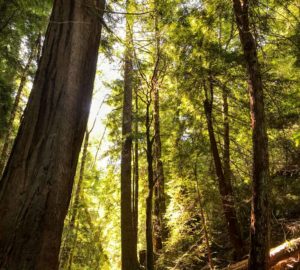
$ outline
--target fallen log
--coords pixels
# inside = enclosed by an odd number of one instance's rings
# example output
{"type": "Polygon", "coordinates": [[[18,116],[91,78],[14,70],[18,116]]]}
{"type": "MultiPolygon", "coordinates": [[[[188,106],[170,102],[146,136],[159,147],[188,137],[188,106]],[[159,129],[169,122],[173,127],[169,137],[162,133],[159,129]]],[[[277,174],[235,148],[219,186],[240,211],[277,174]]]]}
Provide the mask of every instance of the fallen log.
{"type": "Polygon", "coordinates": [[[298,255],[291,257],[288,258],[288,259],[280,261],[270,269],[274,270],[280,270],[295,269],[299,269],[300,263],[300,253],[298,253],[298,255]]]}
{"type": "MultiPolygon", "coordinates": [[[[270,250],[270,267],[274,266],[278,263],[283,260],[288,260],[288,258],[293,257],[296,259],[299,258],[300,250],[300,238],[296,238],[288,241],[270,250]]],[[[225,268],[222,269],[224,270],[247,270],[248,266],[248,259],[244,260],[230,265],[225,268]]]]}

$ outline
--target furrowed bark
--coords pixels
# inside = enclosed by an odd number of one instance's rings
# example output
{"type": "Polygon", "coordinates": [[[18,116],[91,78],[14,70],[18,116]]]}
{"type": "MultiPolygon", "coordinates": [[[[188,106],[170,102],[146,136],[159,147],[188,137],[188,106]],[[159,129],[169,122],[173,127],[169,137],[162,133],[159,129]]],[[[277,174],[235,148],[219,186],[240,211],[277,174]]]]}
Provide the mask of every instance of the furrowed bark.
{"type": "Polygon", "coordinates": [[[99,10],[104,10],[104,1],[98,2],[87,0],[78,1],[72,0],[55,0],[53,9],[46,35],[42,55],[29,100],[22,122],[0,184],[0,269],[19,270],[32,270],[36,269],[53,270],[58,269],[58,258],[64,221],[69,204],[79,153],[87,123],[96,68],[101,29],[99,10]]]}
{"type": "Polygon", "coordinates": [[[245,61],[249,77],[248,82],[248,86],[250,97],[250,106],[252,125],[253,157],[252,182],[253,186],[252,193],[253,194],[252,201],[250,237],[251,242],[250,247],[249,270],[265,270],[269,269],[269,243],[270,235],[269,190],[269,171],[268,140],[265,120],[264,97],[260,66],[257,53],[257,46],[253,35],[251,32],[249,20],[249,0],[233,0],[233,7],[239,32],[240,39],[244,54],[245,61]]]}

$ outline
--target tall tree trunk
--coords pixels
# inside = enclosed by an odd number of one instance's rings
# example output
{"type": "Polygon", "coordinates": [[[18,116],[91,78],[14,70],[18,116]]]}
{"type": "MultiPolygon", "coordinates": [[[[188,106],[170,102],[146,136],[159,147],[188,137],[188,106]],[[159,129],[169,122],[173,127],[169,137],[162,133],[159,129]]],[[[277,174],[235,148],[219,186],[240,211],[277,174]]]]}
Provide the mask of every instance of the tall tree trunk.
{"type": "Polygon", "coordinates": [[[154,22],[155,29],[156,51],[156,61],[152,79],[152,87],[154,106],[154,172],[155,185],[154,196],[155,196],[154,203],[154,246],[155,252],[159,253],[163,247],[163,241],[165,237],[164,222],[165,206],[164,183],[164,178],[163,163],[161,157],[161,152],[162,144],[161,146],[160,123],[160,116],[159,93],[159,86],[158,77],[159,71],[158,71],[160,62],[161,54],[161,50],[160,41],[161,43],[159,28],[159,14],[158,10],[159,8],[159,4],[158,0],[155,0],[154,4],[155,12],[155,24],[154,22]]]}
{"type": "Polygon", "coordinates": [[[253,157],[253,170],[252,174],[253,190],[251,217],[250,238],[251,242],[250,246],[249,269],[253,269],[257,270],[269,268],[270,231],[269,194],[269,169],[268,146],[268,142],[265,119],[263,87],[259,62],[257,52],[257,46],[249,25],[249,4],[248,0],[241,1],[239,0],[233,0],[233,6],[242,46],[249,76],[248,83],[250,98],[250,106],[252,123],[253,157]]]}
{"type": "Polygon", "coordinates": [[[4,172],[0,186],[0,268],[14,270],[29,270],[35,269],[52,270],[58,268],[58,258],[64,221],[68,208],[79,154],[88,118],[96,68],[101,29],[101,15],[98,11],[104,10],[104,1],[83,0],[80,2],[72,0],[55,1],[46,36],[42,55],[27,107],[9,159],[4,172]]]}
{"type": "Polygon", "coordinates": [[[223,164],[224,176],[227,181],[231,183],[231,176],[230,157],[230,133],[228,103],[228,95],[227,90],[224,86],[222,90],[223,104],[223,133],[224,131],[223,140],[224,145],[223,154],[223,164]]]}
{"type": "Polygon", "coordinates": [[[0,161],[0,178],[1,176],[6,162],[8,157],[8,153],[10,142],[10,138],[13,130],[13,126],[17,113],[22,93],[25,86],[28,75],[28,74],[30,67],[40,45],[40,35],[32,47],[26,64],[23,70],[21,75],[20,82],[16,95],[12,108],[9,120],[8,122],[6,134],[5,133],[3,147],[1,152],[0,161]]]}
{"type": "Polygon", "coordinates": [[[154,160],[155,168],[154,173],[155,185],[155,189],[154,196],[155,194],[154,209],[154,243],[155,251],[158,252],[163,248],[164,233],[163,224],[163,220],[166,208],[165,204],[164,185],[164,178],[163,163],[161,159],[161,149],[160,126],[159,101],[159,91],[156,80],[154,90],[154,149],[154,160]]]}
{"type": "Polygon", "coordinates": [[[148,185],[148,194],[146,200],[146,245],[147,249],[146,254],[146,270],[154,270],[154,263],[153,240],[153,226],[152,222],[153,202],[154,181],[153,166],[153,140],[150,133],[151,132],[150,107],[151,102],[148,100],[146,111],[146,133],[147,153],[148,185]]]}
{"type": "Polygon", "coordinates": [[[133,215],[134,220],[133,223],[135,236],[134,241],[135,241],[135,245],[137,248],[138,240],[138,220],[139,214],[138,216],[139,210],[139,149],[138,134],[139,130],[138,123],[138,113],[139,109],[138,102],[138,90],[136,90],[135,93],[135,128],[134,149],[134,159],[135,157],[134,164],[134,177],[133,186],[134,186],[133,215]]]}
{"type": "MultiPolygon", "coordinates": [[[[122,132],[123,141],[122,145],[121,162],[121,239],[122,261],[122,270],[132,270],[137,269],[137,247],[135,244],[134,219],[133,215],[132,198],[133,198],[132,193],[132,101],[133,79],[133,68],[131,36],[131,22],[127,15],[126,24],[126,46],[125,56],[124,79],[124,88],[123,109],[122,132]]],[[[131,4],[129,0],[126,3],[128,12],[131,4]]]]}
{"type": "Polygon", "coordinates": [[[204,87],[206,96],[206,100],[204,102],[204,108],[206,116],[209,136],[212,154],[214,161],[216,174],[218,179],[219,187],[219,191],[221,196],[223,208],[230,240],[233,247],[235,251],[235,255],[239,258],[243,255],[244,250],[244,246],[238,221],[234,201],[234,196],[230,179],[225,177],[217,144],[215,137],[213,125],[212,115],[213,103],[213,86],[210,78],[210,99],[209,99],[205,82],[204,83],[204,87]]]}

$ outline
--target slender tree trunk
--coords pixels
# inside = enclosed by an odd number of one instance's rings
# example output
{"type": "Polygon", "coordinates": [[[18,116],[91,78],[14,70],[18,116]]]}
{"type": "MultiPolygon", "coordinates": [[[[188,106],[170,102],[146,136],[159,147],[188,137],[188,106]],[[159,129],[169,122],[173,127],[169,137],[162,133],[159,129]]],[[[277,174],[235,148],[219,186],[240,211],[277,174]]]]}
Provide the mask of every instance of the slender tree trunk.
{"type": "Polygon", "coordinates": [[[269,195],[269,169],[268,146],[268,142],[265,119],[263,87],[259,62],[257,52],[257,46],[249,25],[249,1],[245,0],[242,2],[239,0],[233,0],[233,6],[242,46],[249,76],[248,85],[250,96],[250,106],[252,123],[253,157],[253,170],[252,174],[253,188],[250,235],[251,242],[250,246],[249,269],[262,270],[269,269],[270,230],[269,195]]]}
{"type": "Polygon", "coordinates": [[[202,202],[202,198],[201,194],[198,180],[197,167],[195,167],[195,173],[196,186],[197,194],[200,210],[201,219],[204,232],[205,242],[205,243],[207,250],[208,258],[208,262],[210,269],[214,269],[214,265],[213,263],[211,250],[209,242],[209,237],[208,232],[206,219],[202,202]]]}
{"type": "Polygon", "coordinates": [[[156,51],[156,60],[155,67],[152,79],[152,87],[154,106],[154,172],[155,183],[154,198],[154,246],[155,252],[159,253],[163,247],[163,243],[166,233],[164,227],[164,217],[166,206],[165,206],[164,183],[164,178],[163,163],[161,157],[161,147],[162,149],[160,130],[160,114],[159,95],[159,91],[158,76],[159,72],[158,70],[160,62],[161,54],[160,37],[159,24],[159,14],[158,10],[159,6],[159,0],[155,0],[154,4],[155,12],[155,21],[154,25],[155,29],[156,51]]]}
{"type": "Polygon", "coordinates": [[[219,187],[219,191],[221,196],[223,208],[230,240],[233,247],[236,255],[239,259],[243,255],[244,249],[244,244],[241,235],[240,227],[239,226],[235,207],[234,202],[234,196],[230,179],[225,177],[217,144],[215,137],[213,125],[212,115],[213,101],[213,89],[212,82],[210,82],[210,101],[208,98],[207,90],[205,84],[204,86],[206,95],[206,99],[204,102],[204,107],[206,116],[209,135],[211,150],[214,161],[216,174],[218,179],[219,187]]]}
{"type": "Polygon", "coordinates": [[[134,238],[135,244],[136,248],[137,247],[138,241],[138,227],[139,199],[139,149],[138,134],[139,130],[138,125],[138,110],[139,112],[138,103],[138,94],[136,89],[135,98],[135,129],[134,150],[134,155],[135,159],[134,162],[134,184],[133,182],[134,189],[133,214],[134,220],[133,225],[134,223],[135,240],[134,238]]]}
{"type": "Polygon", "coordinates": [[[146,199],[146,245],[147,249],[146,254],[146,270],[154,270],[154,263],[153,240],[153,226],[152,222],[153,202],[154,181],[153,168],[153,139],[151,139],[150,129],[151,125],[150,116],[150,104],[149,100],[147,104],[146,115],[146,131],[147,151],[148,177],[148,195],[146,199]]]}
{"type": "Polygon", "coordinates": [[[87,0],[78,1],[70,0],[55,1],[46,36],[42,55],[27,107],[9,159],[4,172],[0,186],[0,268],[12,270],[31,270],[35,269],[54,270],[58,269],[58,258],[64,221],[68,208],[79,154],[88,118],[96,68],[101,29],[99,10],[104,10],[104,1],[98,2],[87,0]]]}
{"type": "Polygon", "coordinates": [[[3,147],[1,152],[0,161],[0,178],[1,176],[6,162],[8,157],[8,153],[10,142],[10,138],[13,130],[13,126],[17,113],[22,93],[25,86],[29,70],[35,55],[40,42],[40,36],[32,47],[31,51],[26,64],[23,70],[21,75],[20,82],[16,95],[12,108],[9,120],[8,122],[6,134],[5,133],[3,147]]]}
{"type": "Polygon", "coordinates": [[[223,157],[223,162],[224,176],[227,181],[231,183],[231,176],[230,157],[230,133],[228,105],[228,95],[227,91],[224,86],[222,95],[223,97],[223,127],[224,133],[223,138],[224,144],[223,157]]]}
{"type": "MultiPolygon", "coordinates": [[[[137,248],[135,244],[134,218],[133,214],[132,199],[133,198],[132,193],[132,101],[133,79],[132,45],[131,42],[131,23],[127,15],[126,26],[126,45],[124,75],[124,88],[123,109],[122,132],[123,140],[121,158],[121,239],[122,261],[122,270],[132,270],[137,269],[137,248]]],[[[128,11],[131,4],[129,0],[126,1],[127,9],[128,11]]]]}
{"type": "Polygon", "coordinates": [[[160,126],[159,101],[159,90],[156,81],[154,89],[154,134],[154,157],[155,163],[154,161],[155,167],[154,175],[155,181],[155,190],[154,195],[155,193],[154,218],[154,243],[155,251],[158,252],[163,248],[164,233],[163,224],[163,218],[165,213],[166,205],[165,207],[164,184],[164,178],[163,163],[161,159],[161,149],[160,126]]]}

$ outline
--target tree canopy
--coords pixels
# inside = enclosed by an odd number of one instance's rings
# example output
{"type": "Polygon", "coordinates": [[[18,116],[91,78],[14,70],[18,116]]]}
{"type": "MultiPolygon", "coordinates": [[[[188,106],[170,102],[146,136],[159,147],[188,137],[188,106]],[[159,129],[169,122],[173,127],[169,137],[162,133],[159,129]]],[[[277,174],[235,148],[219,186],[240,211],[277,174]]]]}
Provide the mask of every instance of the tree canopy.
{"type": "Polygon", "coordinates": [[[111,1],[73,0],[52,1],[0,0],[0,175],[0,213],[5,217],[0,224],[0,269],[42,269],[40,263],[46,245],[58,242],[55,262],[46,269],[159,270],[226,269],[287,269],[299,266],[300,242],[300,53],[300,4],[298,0],[115,0],[111,1]],[[47,235],[53,214],[58,212],[56,234],[47,235]],[[36,233],[38,245],[30,250],[25,240],[36,233]],[[21,254],[19,267],[9,263],[15,254],[21,254]],[[16,236],[11,236],[7,223],[15,227],[16,236]],[[91,90],[94,78],[96,68],[93,98],[91,90]],[[32,261],[31,267],[21,259],[32,261]],[[34,225],[29,233],[31,220],[34,225]]]}

